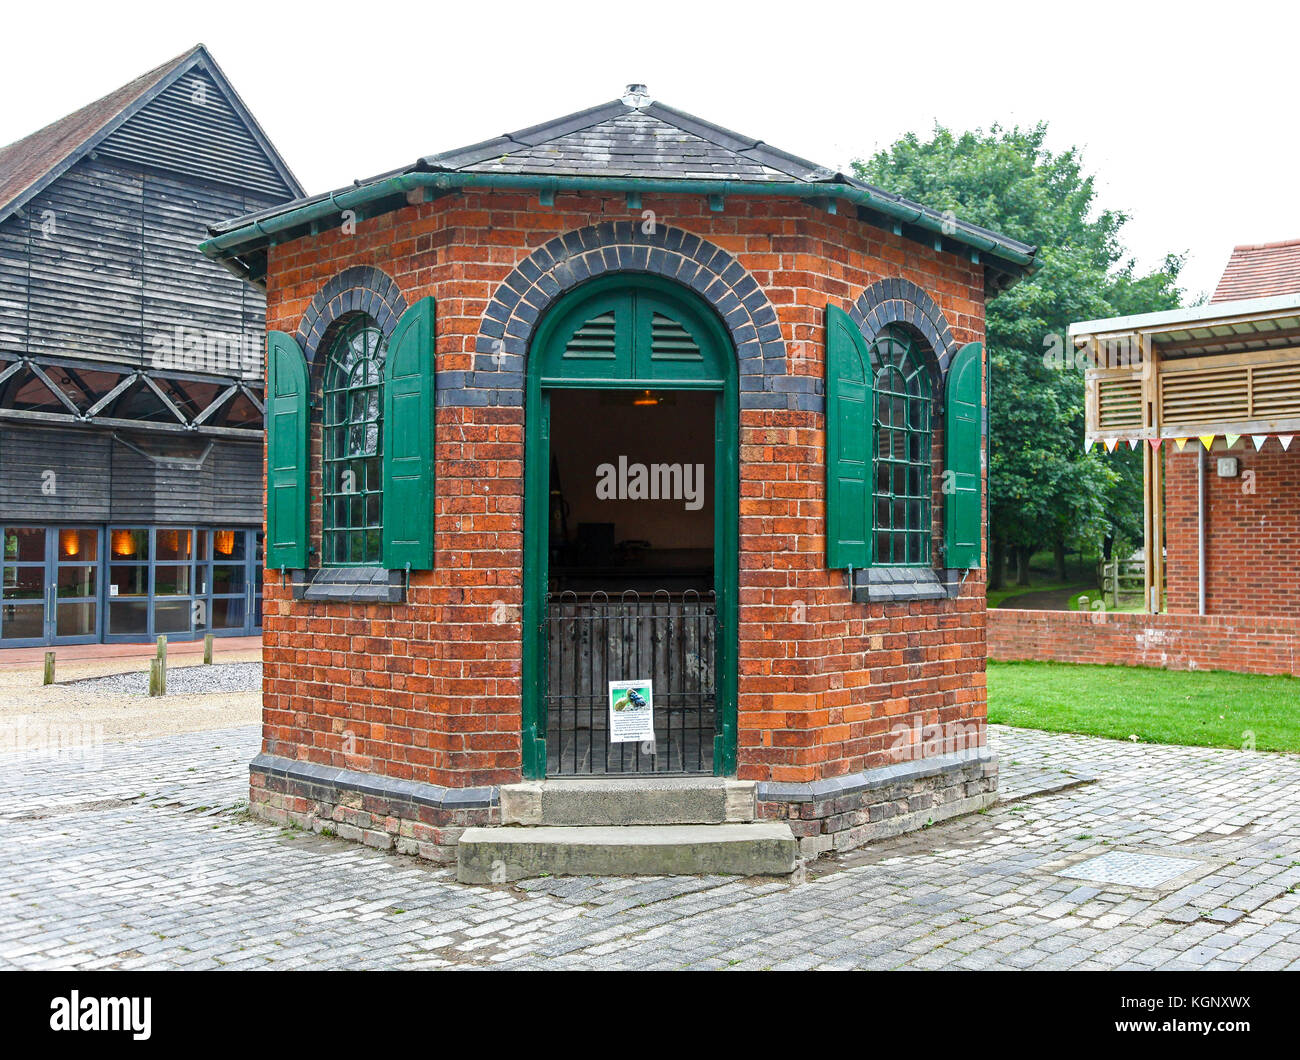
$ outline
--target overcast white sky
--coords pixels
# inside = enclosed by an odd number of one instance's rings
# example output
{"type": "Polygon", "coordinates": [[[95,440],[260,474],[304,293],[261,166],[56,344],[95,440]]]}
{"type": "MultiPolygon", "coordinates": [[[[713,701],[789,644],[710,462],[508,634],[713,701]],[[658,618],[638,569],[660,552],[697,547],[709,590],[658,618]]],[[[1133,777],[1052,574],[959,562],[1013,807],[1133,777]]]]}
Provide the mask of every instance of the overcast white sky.
{"type": "Polygon", "coordinates": [[[45,1],[9,7],[0,88],[0,143],[8,143],[119,86],[197,42],[205,43],[309,193],[333,188],[441,150],[477,141],[617,97],[626,82],[645,82],[657,99],[827,165],[842,167],[912,130],[925,135],[936,121],[957,129],[1049,120],[1053,147],[1082,146],[1088,168],[1098,175],[1102,204],[1132,214],[1125,241],[1142,264],[1156,264],[1167,250],[1192,252],[1184,278],[1191,295],[1212,288],[1233,244],[1300,237],[1295,185],[1300,142],[1294,127],[1297,8],[1283,2],[1046,4],[896,3],[583,3],[478,0],[456,3],[313,3],[90,4],[45,1]]]}

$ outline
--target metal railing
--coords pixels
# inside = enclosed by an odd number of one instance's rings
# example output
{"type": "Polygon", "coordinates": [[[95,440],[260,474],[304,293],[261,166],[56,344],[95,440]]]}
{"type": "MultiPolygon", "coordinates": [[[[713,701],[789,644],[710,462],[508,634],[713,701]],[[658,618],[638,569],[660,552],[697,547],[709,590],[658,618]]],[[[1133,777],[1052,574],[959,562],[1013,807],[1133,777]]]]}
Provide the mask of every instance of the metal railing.
{"type": "Polygon", "coordinates": [[[714,593],[656,591],[647,597],[630,590],[611,598],[606,592],[547,594],[546,611],[548,659],[547,718],[548,775],[693,774],[712,773],[716,707],[717,606],[714,593]],[[623,680],[651,681],[654,741],[610,743],[608,682],[623,680]]]}

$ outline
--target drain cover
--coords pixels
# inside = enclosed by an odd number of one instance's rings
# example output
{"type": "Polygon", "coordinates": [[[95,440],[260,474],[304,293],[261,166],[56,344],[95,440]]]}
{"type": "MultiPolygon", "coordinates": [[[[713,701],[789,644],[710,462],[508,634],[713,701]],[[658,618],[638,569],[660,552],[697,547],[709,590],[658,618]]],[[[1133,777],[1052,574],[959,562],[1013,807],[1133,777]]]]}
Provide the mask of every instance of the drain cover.
{"type": "Polygon", "coordinates": [[[1064,877],[1141,888],[1156,888],[1190,871],[1204,867],[1202,862],[1190,859],[1122,851],[1111,851],[1079,863],[1057,873],[1064,877]]]}

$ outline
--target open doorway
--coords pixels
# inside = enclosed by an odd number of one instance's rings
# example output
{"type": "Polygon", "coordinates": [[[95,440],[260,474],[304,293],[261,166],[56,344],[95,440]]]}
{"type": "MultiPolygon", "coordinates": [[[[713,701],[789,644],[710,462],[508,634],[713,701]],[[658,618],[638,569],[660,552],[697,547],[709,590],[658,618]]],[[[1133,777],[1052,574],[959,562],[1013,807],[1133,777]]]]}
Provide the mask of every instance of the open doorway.
{"type": "Polygon", "coordinates": [[[738,542],[738,383],[735,350],[718,316],[692,292],[663,277],[619,273],[588,281],[561,298],[544,313],[530,342],[527,363],[522,747],[524,776],[726,774],[735,772],[738,542]]]}
{"type": "Polygon", "coordinates": [[[550,591],[621,594],[629,590],[649,595],[659,590],[708,593],[714,590],[714,393],[697,391],[606,390],[561,390],[551,395],[550,591]]]}
{"type": "Polygon", "coordinates": [[[716,426],[721,396],[711,391],[569,389],[551,392],[548,594],[547,772],[552,775],[651,773],[688,774],[713,772],[716,711],[716,426]],[[610,682],[640,682],[652,717],[653,738],[628,739],[611,720],[610,682]]]}

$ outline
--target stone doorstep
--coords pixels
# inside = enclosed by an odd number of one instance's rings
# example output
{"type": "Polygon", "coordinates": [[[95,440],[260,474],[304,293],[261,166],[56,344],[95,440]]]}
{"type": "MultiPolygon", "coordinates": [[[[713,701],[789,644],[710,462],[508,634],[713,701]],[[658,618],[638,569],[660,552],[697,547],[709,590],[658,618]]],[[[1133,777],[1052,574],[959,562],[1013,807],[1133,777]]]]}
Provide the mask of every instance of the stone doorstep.
{"type": "Polygon", "coordinates": [[[799,846],[788,825],[780,821],[703,825],[482,827],[466,828],[457,844],[457,880],[472,884],[500,884],[537,876],[727,875],[748,876],[790,876],[799,866],[799,846]]]}
{"type": "Polygon", "coordinates": [[[711,777],[667,778],[637,777],[633,778],[560,778],[502,786],[500,790],[501,821],[506,825],[592,827],[654,825],[713,825],[750,822],[756,818],[756,783],[711,777]]]}

